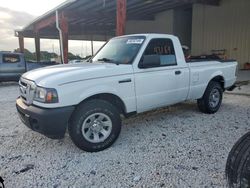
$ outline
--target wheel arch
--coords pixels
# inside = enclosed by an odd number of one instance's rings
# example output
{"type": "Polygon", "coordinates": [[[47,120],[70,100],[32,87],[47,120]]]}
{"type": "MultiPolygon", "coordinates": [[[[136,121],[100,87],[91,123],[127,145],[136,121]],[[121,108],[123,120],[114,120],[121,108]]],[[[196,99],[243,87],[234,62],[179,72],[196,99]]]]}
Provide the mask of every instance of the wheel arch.
{"type": "Polygon", "coordinates": [[[207,84],[202,93],[201,97],[204,96],[205,93],[208,87],[208,86],[212,81],[217,82],[220,84],[224,92],[225,90],[225,81],[224,77],[220,74],[215,75],[211,76],[211,77],[207,83],[207,84]]]}
{"type": "MultiPolygon", "coordinates": [[[[221,105],[222,101],[223,92],[224,88],[224,81],[222,76],[215,76],[209,81],[205,90],[202,97],[201,98],[197,100],[198,108],[199,108],[201,112],[210,114],[214,113],[218,111],[221,105]],[[213,92],[214,86],[218,86],[216,87],[220,90],[218,91],[220,96],[221,97],[216,97],[217,99],[215,100],[218,100],[214,102],[214,100],[216,99],[212,99],[212,106],[210,100],[211,92],[213,92]],[[219,89],[219,85],[221,85],[221,88],[219,89]],[[214,103],[216,104],[213,104],[214,103]]],[[[212,97],[214,98],[214,96],[212,97]]]]}
{"type": "Polygon", "coordinates": [[[211,79],[210,80],[208,83],[208,85],[211,81],[218,82],[221,86],[224,92],[225,90],[225,80],[223,76],[222,75],[218,75],[216,76],[215,76],[211,79]]]}
{"type": "Polygon", "coordinates": [[[88,97],[81,101],[77,106],[87,101],[95,99],[101,99],[106,101],[110,103],[116,107],[119,111],[119,113],[125,115],[127,112],[126,106],[123,100],[118,96],[114,94],[110,93],[98,93],[100,94],[95,94],[88,97]]]}

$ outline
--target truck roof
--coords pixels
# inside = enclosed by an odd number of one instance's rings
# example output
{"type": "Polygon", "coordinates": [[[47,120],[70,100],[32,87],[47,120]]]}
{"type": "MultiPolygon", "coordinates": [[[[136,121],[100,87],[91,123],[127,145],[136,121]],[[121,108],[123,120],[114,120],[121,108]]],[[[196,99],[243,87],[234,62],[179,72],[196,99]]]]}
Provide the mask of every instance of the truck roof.
{"type": "Polygon", "coordinates": [[[138,34],[132,34],[126,35],[115,37],[114,38],[124,37],[131,36],[143,36],[153,38],[162,38],[160,37],[169,38],[176,38],[176,36],[169,34],[152,33],[142,33],[138,34]]]}

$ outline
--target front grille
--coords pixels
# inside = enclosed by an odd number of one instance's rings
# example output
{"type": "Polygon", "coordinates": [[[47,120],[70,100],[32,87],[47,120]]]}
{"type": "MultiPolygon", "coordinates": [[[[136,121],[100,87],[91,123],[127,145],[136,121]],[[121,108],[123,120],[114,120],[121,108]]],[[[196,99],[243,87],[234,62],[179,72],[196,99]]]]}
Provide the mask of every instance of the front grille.
{"type": "Polygon", "coordinates": [[[27,87],[27,83],[26,83],[22,80],[20,80],[20,84],[25,87],[27,87]]]}
{"type": "Polygon", "coordinates": [[[31,81],[21,78],[19,82],[19,85],[20,95],[24,103],[28,105],[32,104],[35,92],[35,83],[31,81]]]}

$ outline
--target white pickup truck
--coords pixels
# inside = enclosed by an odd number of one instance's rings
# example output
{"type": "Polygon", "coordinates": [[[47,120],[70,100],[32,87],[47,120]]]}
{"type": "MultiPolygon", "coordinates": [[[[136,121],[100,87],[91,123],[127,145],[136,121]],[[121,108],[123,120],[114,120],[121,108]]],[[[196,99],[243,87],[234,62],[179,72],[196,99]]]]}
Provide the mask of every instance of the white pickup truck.
{"type": "Polygon", "coordinates": [[[88,63],[67,65],[59,65],[35,70],[25,73],[21,78],[19,82],[20,88],[20,96],[16,101],[17,110],[22,121],[30,128],[51,138],[63,138],[67,128],[71,138],[76,146],[86,151],[94,152],[102,150],[112,145],[119,135],[121,128],[121,115],[128,117],[129,115],[148,111],[152,109],[170,105],[184,101],[189,100],[197,99],[198,107],[201,111],[208,114],[217,112],[221,105],[223,91],[233,86],[236,80],[237,61],[216,61],[212,60],[202,61],[194,61],[186,62],[181,45],[177,37],[171,35],[159,34],[138,34],[118,37],[112,39],[104,45],[94,57],[88,63]]]}

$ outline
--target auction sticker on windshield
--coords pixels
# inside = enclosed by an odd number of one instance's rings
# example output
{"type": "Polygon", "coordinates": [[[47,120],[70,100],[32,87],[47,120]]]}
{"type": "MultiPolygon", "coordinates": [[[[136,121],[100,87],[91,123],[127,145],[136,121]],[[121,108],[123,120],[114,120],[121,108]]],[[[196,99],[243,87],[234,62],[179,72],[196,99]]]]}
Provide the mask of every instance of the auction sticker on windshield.
{"type": "Polygon", "coordinates": [[[127,42],[127,44],[143,44],[141,43],[145,40],[143,39],[128,39],[127,42]]]}

